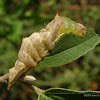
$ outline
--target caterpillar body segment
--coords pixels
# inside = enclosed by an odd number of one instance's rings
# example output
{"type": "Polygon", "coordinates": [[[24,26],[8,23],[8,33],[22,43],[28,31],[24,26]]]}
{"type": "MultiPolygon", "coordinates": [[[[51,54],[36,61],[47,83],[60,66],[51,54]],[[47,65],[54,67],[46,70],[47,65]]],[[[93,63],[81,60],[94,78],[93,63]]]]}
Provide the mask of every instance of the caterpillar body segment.
{"type": "Polygon", "coordinates": [[[61,26],[59,31],[65,33],[69,33],[70,31],[76,33],[77,29],[77,23],[66,17],[62,17],[63,21],[64,24],[61,26]]]}
{"type": "Polygon", "coordinates": [[[41,39],[42,39],[44,46],[45,44],[45,49],[47,50],[52,48],[52,45],[53,37],[51,32],[47,31],[48,32],[40,32],[40,35],[42,35],[41,39]]]}
{"type": "Polygon", "coordinates": [[[12,85],[22,74],[23,73],[26,71],[27,71],[28,67],[23,63],[17,60],[16,61],[15,66],[13,68],[9,69],[9,80],[8,89],[7,87],[8,91],[12,85]]]}
{"type": "MultiPolygon", "coordinates": [[[[32,42],[30,38],[24,38],[22,42],[22,44],[19,52],[20,54],[20,51],[25,51],[26,53],[30,55],[33,60],[40,61],[41,59],[35,47],[33,47],[32,42]],[[26,47],[27,47],[27,48],[26,49],[26,47]],[[33,52],[32,53],[32,51],[33,51],[33,52]]],[[[20,56],[19,55],[19,57],[20,57],[20,56]]]]}
{"type": "MultiPolygon", "coordinates": [[[[39,58],[43,57],[45,53],[45,47],[42,41],[40,34],[38,32],[33,34],[29,37],[29,38],[33,46],[36,50],[37,51],[39,56],[41,57],[39,58]]],[[[42,59],[40,59],[40,60],[41,60],[42,59]]]]}
{"type": "Polygon", "coordinates": [[[30,36],[26,38],[25,37],[22,41],[22,44],[18,54],[18,58],[16,62],[14,67],[10,69],[9,70],[9,79],[8,90],[16,80],[24,73],[29,69],[32,67],[35,67],[40,60],[46,55],[47,51],[52,49],[55,42],[60,36],[62,34],[72,32],[75,34],[77,34],[81,36],[85,34],[86,32],[86,28],[81,24],[76,23],[68,18],[62,17],[59,16],[58,13],[57,13],[54,19],[48,24],[47,25],[45,28],[45,29],[40,30],[39,32],[35,32],[30,36]]]}

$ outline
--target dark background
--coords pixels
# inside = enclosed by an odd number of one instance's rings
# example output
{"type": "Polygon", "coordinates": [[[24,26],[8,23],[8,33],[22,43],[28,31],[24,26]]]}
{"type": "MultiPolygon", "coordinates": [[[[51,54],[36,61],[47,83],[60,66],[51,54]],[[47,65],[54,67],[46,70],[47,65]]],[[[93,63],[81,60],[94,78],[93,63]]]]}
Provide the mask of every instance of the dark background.
{"type": "MultiPolygon", "coordinates": [[[[0,0],[0,75],[2,75],[8,73],[8,69],[14,66],[14,64],[17,58],[17,54],[19,50],[21,44],[22,38],[31,35],[33,32],[38,31],[43,28],[44,28],[46,24],[50,22],[54,17],[57,11],[58,11],[60,16],[66,16],[79,23],[83,24],[87,27],[93,27],[96,33],[100,36],[100,0],[0,0]]],[[[71,89],[76,90],[87,90],[100,91],[100,45],[99,45],[94,48],[94,49],[90,51],[85,55],[77,60],[63,66],[55,68],[46,68],[42,70],[36,70],[34,69],[31,74],[37,78],[37,81],[34,82],[34,84],[42,89],[47,89],[53,87],[59,87],[71,89]]],[[[1,84],[0,82],[0,100],[36,100],[37,95],[25,88],[21,85],[17,83],[13,85],[10,91],[7,90],[7,84],[1,84]]]]}

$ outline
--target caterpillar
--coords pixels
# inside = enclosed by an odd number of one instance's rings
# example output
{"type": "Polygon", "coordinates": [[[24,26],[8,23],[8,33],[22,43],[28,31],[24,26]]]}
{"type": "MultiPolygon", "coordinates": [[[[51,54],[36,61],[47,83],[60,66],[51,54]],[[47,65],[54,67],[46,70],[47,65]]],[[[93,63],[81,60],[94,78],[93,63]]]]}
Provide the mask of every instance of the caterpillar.
{"type": "Polygon", "coordinates": [[[34,32],[31,36],[24,38],[23,38],[22,42],[21,47],[18,53],[18,59],[17,59],[15,64],[13,68],[9,69],[9,77],[8,90],[16,80],[19,79],[22,74],[26,72],[29,68],[34,67],[36,67],[37,63],[46,55],[47,51],[52,49],[55,42],[59,38],[61,34],[73,32],[73,34],[76,34],[82,36],[86,33],[86,27],[79,23],[77,23],[66,17],[60,17],[57,13],[54,19],[48,24],[47,24],[45,28],[40,30],[39,32],[34,32]]]}

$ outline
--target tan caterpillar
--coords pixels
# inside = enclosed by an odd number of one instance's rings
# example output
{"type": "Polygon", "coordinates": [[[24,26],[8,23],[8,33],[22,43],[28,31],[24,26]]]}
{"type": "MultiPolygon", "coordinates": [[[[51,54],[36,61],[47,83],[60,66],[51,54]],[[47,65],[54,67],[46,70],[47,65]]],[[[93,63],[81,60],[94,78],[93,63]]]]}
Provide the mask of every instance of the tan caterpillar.
{"type": "Polygon", "coordinates": [[[86,32],[86,28],[81,24],[77,23],[66,17],[60,17],[57,12],[55,17],[50,23],[46,25],[45,29],[43,29],[38,32],[34,32],[31,36],[24,38],[23,38],[21,47],[18,54],[18,58],[16,62],[14,67],[10,69],[9,70],[9,79],[8,90],[14,82],[24,73],[31,67],[35,67],[40,60],[46,55],[47,51],[52,49],[53,45],[55,42],[59,37],[62,33],[66,33],[73,32],[73,34],[77,34],[81,36],[85,34],[86,32]]]}

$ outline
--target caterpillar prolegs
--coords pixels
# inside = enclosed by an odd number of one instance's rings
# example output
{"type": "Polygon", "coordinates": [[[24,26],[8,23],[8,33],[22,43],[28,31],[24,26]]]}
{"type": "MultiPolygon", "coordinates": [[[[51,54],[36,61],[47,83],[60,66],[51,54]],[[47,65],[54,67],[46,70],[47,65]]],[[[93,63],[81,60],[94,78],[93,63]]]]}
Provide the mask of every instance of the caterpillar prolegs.
{"type": "Polygon", "coordinates": [[[55,42],[59,37],[62,33],[68,33],[69,35],[69,32],[73,32],[73,34],[77,34],[81,36],[83,36],[86,32],[86,28],[81,24],[77,23],[66,17],[60,17],[57,12],[55,17],[50,23],[46,25],[46,27],[38,32],[34,32],[31,36],[24,38],[23,38],[21,47],[18,54],[18,58],[16,62],[14,67],[10,69],[9,70],[9,79],[8,90],[14,82],[24,73],[31,67],[35,67],[40,60],[45,56],[48,50],[51,50],[55,42]]]}

